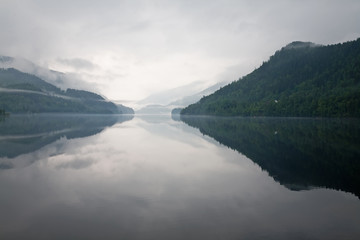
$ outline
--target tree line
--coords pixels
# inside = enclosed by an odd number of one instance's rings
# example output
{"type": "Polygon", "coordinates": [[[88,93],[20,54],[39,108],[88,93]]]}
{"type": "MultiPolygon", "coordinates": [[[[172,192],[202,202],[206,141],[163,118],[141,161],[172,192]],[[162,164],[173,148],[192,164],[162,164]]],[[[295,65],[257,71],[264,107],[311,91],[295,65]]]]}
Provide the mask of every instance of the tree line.
{"type": "Polygon", "coordinates": [[[291,44],[278,51],[257,69],[246,76],[220,89],[211,95],[204,97],[198,102],[182,110],[181,114],[236,116],[293,116],[312,117],[316,116],[325,117],[360,117],[360,38],[359,40],[328,46],[316,46],[304,43],[302,47],[291,47],[291,44]]]}

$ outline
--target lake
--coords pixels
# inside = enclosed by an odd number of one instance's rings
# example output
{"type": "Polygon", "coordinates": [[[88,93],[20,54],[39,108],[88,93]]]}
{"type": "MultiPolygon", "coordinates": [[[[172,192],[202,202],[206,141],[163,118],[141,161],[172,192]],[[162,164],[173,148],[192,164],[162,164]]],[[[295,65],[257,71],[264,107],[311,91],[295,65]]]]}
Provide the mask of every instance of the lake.
{"type": "Polygon", "coordinates": [[[183,117],[159,116],[85,115],[62,115],[40,114],[36,115],[14,115],[0,120],[0,239],[211,239],[360,239],[360,120],[351,119],[252,118],[183,117]]]}

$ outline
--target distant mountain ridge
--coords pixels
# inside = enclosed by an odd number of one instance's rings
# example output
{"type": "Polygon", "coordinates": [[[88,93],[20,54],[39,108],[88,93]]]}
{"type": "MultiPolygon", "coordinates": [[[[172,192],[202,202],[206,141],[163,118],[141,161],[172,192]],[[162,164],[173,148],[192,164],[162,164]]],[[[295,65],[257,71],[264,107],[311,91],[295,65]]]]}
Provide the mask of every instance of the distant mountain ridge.
{"type": "Polygon", "coordinates": [[[0,82],[0,86],[6,88],[11,88],[22,89],[26,90],[26,87],[24,88],[20,87],[22,86],[29,86],[31,85],[36,89],[42,92],[52,92],[57,93],[61,91],[60,89],[49,83],[33,75],[21,72],[20,71],[13,68],[9,68],[7,69],[0,69],[1,78],[0,82]]]}
{"type": "Polygon", "coordinates": [[[111,102],[106,100],[100,95],[88,91],[72,89],[63,90],[45,81],[34,75],[22,72],[13,68],[9,68],[7,69],[0,69],[0,108],[13,113],[29,113],[52,112],[95,113],[131,113],[130,109],[124,106],[118,106],[111,102]]]}
{"type": "Polygon", "coordinates": [[[146,105],[136,111],[136,113],[143,114],[170,114],[174,108],[182,108],[188,105],[201,99],[202,97],[210,94],[229,83],[229,82],[222,81],[214,84],[200,91],[200,90],[194,93],[192,92],[195,90],[189,91],[192,87],[198,85],[199,83],[192,84],[186,85],[173,89],[150,95],[150,96],[138,102],[139,105],[146,103],[146,105]],[[151,103],[156,102],[158,103],[151,103]]]}
{"type": "Polygon", "coordinates": [[[0,68],[8,69],[13,68],[19,71],[33,75],[43,80],[64,90],[69,88],[76,89],[80,89],[94,92],[94,87],[90,84],[84,81],[78,76],[75,74],[69,73],[67,74],[42,67],[26,59],[18,57],[2,56],[0,54],[0,68]]]}
{"type": "Polygon", "coordinates": [[[215,84],[197,93],[187,96],[182,97],[182,98],[172,102],[169,105],[173,106],[184,107],[188,105],[201,99],[201,98],[210,94],[224,86],[228,84],[230,82],[223,81],[215,84]]]}
{"type": "Polygon", "coordinates": [[[340,44],[325,46],[307,42],[293,42],[279,50],[258,68],[251,73],[207,96],[203,97],[200,101],[185,108],[181,113],[188,115],[250,116],[293,116],[310,117],[314,116],[327,117],[360,117],[360,39],[340,44]]]}
{"type": "Polygon", "coordinates": [[[153,114],[157,115],[170,114],[171,110],[172,109],[168,106],[159,105],[155,104],[151,104],[153,105],[148,105],[136,111],[136,114],[148,114],[152,115],[153,114]]]}

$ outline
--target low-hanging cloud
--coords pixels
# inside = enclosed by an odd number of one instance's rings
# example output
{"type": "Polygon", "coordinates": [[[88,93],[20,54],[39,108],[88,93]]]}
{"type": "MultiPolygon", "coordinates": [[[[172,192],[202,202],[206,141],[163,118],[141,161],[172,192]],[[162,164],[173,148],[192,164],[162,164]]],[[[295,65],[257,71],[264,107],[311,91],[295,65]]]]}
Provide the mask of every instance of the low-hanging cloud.
{"type": "MultiPolygon", "coordinates": [[[[0,56],[0,68],[14,68],[26,73],[34,75],[64,90],[68,88],[82,89],[85,90],[99,92],[99,87],[97,83],[90,83],[89,81],[85,81],[84,78],[87,76],[83,74],[78,74],[75,72],[71,73],[64,73],[52,70],[38,65],[26,59],[22,58],[16,58],[4,56],[0,56]]],[[[97,66],[93,65],[92,63],[85,60],[84,61],[80,60],[80,65],[89,65],[88,68],[92,65],[91,69],[96,69],[97,66]]]]}
{"type": "Polygon", "coordinates": [[[75,69],[82,69],[91,70],[97,68],[97,65],[96,65],[90,61],[89,61],[85,59],[80,58],[76,58],[68,59],[58,58],[57,61],[62,64],[69,66],[75,69]]]}
{"type": "Polygon", "coordinates": [[[68,162],[61,163],[55,167],[58,169],[73,169],[77,170],[87,168],[94,164],[96,162],[93,160],[88,159],[86,160],[79,159],[68,162]]]}

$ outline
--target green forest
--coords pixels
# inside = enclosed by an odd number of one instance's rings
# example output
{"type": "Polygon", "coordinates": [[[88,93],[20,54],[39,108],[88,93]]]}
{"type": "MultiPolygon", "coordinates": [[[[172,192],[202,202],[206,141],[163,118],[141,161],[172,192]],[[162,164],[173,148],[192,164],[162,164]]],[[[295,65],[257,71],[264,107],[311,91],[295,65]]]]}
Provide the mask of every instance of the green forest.
{"type": "Polygon", "coordinates": [[[133,109],[121,105],[117,105],[112,102],[106,100],[100,95],[88,91],[72,89],[63,90],[33,75],[21,72],[15,69],[9,68],[11,69],[0,69],[0,109],[7,112],[14,113],[31,113],[54,112],[81,113],[100,113],[104,114],[123,113],[133,113],[133,109]]]}
{"type": "Polygon", "coordinates": [[[189,115],[249,116],[282,116],[287,117],[291,116],[312,117],[360,117],[360,39],[340,44],[325,46],[316,45],[312,43],[294,42],[279,50],[258,68],[251,73],[209,95],[204,97],[198,102],[189,106],[182,110],[180,114],[189,115]]]}

